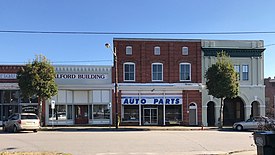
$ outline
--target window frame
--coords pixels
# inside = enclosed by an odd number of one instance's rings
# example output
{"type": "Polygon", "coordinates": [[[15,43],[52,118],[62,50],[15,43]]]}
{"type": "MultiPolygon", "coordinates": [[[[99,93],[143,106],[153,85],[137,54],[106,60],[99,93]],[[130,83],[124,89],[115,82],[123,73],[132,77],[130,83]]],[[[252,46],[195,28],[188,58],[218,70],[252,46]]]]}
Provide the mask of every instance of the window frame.
{"type": "Polygon", "coordinates": [[[241,69],[240,71],[241,67],[239,64],[234,64],[234,68],[235,72],[237,72],[239,77],[238,77],[240,81],[240,79],[241,74],[240,73],[241,69]],[[237,69],[238,67],[238,71],[237,69]]]}
{"type": "Polygon", "coordinates": [[[161,51],[160,50],[160,46],[155,46],[154,49],[154,55],[160,55],[161,51]]]}
{"type": "Polygon", "coordinates": [[[185,46],[183,46],[182,49],[182,55],[189,55],[189,48],[185,46]],[[185,51],[186,49],[187,51],[188,52],[185,51]]]}
{"type": "MultiPolygon", "coordinates": [[[[131,62],[127,62],[123,64],[123,79],[124,81],[135,81],[135,71],[136,70],[135,67],[135,63],[131,62]],[[125,79],[126,75],[125,77],[126,72],[125,69],[125,65],[133,65],[134,67],[134,68],[133,72],[134,76],[133,75],[134,79],[132,80],[133,79],[127,80],[125,79]]],[[[128,74],[130,74],[129,71],[128,74]]]]}
{"type": "MultiPolygon", "coordinates": [[[[151,68],[151,76],[153,77],[151,77],[153,82],[162,82],[163,80],[163,63],[160,63],[156,62],[158,63],[152,63],[151,68]],[[153,71],[154,65],[161,65],[161,70],[162,68],[161,73],[161,79],[159,79],[155,80],[154,78],[154,69],[153,71]]],[[[156,73],[155,74],[160,74],[158,72],[156,73]]]]}
{"type": "Polygon", "coordinates": [[[126,46],[125,49],[125,54],[128,55],[132,55],[133,54],[132,50],[132,46],[128,45],[130,46],[126,46]]]}
{"type": "Polygon", "coordinates": [[[192,77],[191,79],[191,72],[192,74],[191,69],[191,63],[189,63],[183,62],[185,63],[180,63],[179,66],[179,77],[180,81],[184,81],[183,82],[187,81],[191,81],[192,77]],[[182,72],[181,73],[182,67],[182,65],[189,65],[189,80],[186,80],[181,78],[182,72]]]}
{"type": "Polygon", "coordinates": [[[243,65],[242,66],[242,80],[245,81],[249,81],[249,65],[245,64],[243,65]],[[247,73],[247,77],[245,76],[247,73]],[[245,67],[247,68],[244,68],[245,67]]]}

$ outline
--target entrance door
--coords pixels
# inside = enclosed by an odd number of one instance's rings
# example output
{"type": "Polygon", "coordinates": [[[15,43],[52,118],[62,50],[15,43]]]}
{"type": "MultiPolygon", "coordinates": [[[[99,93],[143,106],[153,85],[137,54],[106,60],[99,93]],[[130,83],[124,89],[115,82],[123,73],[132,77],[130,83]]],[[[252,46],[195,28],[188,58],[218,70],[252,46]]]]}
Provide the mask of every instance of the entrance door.
{"type": "Polygon", "coordinates": [[[158,109],[156,108],[144,108],[143,111],[143,121],[144,125],[157,125],[158,123],[158,109]]]}
{"type": "Polygon", "coordinates": [[[88,124],[88,106],[86,105],[79,105],[75,106],[75,124],[88,124]]]}
{"type": "Polygon", "coordinates": [[[189,125],[197,125],[197,106],[193,103],[191,103],[189,107],[189,125]]]}

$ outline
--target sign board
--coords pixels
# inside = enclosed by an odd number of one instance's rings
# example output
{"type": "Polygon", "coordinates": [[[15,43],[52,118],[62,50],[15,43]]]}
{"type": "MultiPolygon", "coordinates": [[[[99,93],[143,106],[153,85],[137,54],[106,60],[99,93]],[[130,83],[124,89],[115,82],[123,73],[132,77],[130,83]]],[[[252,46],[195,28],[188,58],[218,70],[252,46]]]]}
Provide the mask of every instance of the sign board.
{"type": "Polygon", "coordinates": [[[51,109],[55,109],[55,101],[53,99],[51,102],[51,109]]]}

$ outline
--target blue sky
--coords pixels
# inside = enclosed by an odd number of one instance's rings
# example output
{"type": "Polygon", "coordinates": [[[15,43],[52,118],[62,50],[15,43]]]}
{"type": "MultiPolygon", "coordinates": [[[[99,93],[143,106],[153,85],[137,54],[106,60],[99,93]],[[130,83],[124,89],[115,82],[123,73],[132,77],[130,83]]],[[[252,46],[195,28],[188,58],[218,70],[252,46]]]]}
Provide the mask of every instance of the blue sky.
{"type": "MultiPolygon", "coordinates": [[[[216,0],[138,0],[104,0],[49,0],[45,1],[39,0],[0,0],[0,30],[21,30],[44,31],[72,31],[105,32],[212,32],[261,31],[275,31],[275,0],[232,0],[228,1],[216,0]]],[[[112,65],[112,55],[111,51],[105,48],[104,44],[108,42],[112,43],[112,39],[116,37],[127,38],[168,38],[191,39],[216,39],[257,40],[264,40],[266,45],[265,56],[265,77],[275,77],[275,44],[275,34],[258,34],[236,35],[117,35],[76,35],[44,34],[30,34],[0,33],[0,64],[20,64],[32,60],[36,54],[43,54],[55,64],[81,64],[104,65],[112,65]]]]}

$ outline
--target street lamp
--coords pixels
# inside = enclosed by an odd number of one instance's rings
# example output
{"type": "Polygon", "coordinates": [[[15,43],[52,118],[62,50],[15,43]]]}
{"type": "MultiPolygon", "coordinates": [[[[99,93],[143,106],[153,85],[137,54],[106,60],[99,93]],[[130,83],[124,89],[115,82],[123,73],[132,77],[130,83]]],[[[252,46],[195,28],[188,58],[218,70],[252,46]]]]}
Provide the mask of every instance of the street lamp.
{"type": "Polygon", "coordinates": [[[111,46],[109,43],[106,43],[105,46],[106,48],[110,48],[110,49],[112,52],[114,57],[115,77],[115,125],[117,130],[118,128],[118,74],[117,67],[118,69],[117,64],[117,55],[115,46],[113,51],[112,49],[111,46]]]}

